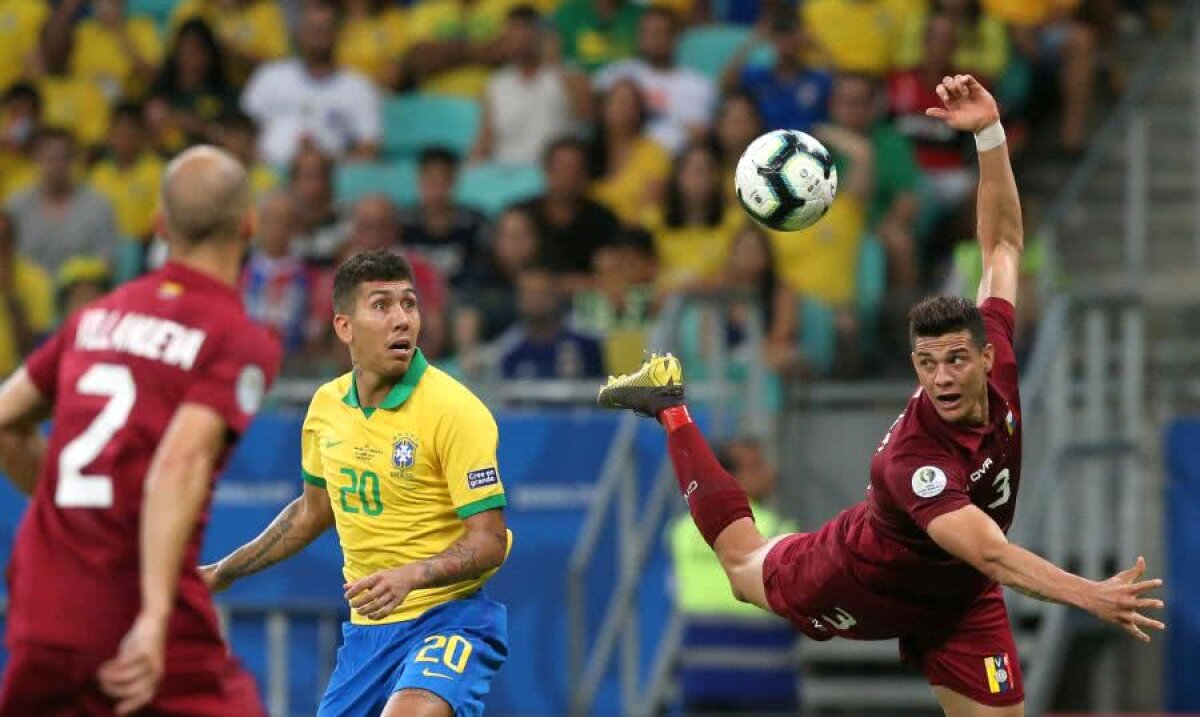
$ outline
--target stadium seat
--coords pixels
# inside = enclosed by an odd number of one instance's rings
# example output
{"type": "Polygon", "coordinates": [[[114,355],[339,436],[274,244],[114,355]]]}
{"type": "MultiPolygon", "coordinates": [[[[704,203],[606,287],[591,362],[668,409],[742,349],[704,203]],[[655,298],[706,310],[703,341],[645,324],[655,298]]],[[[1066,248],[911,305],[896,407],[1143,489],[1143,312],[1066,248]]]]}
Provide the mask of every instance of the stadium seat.
{"type": "Polygon", "coordinates": [[[751,34],[750,29],[744,26],[730,25],[712,25],[690,29],[681,37],[676,54],[676,60],[680,65],[691,68],[714,80],[718,78],[730,59],[751,34]]]}
{"type": "Polygon", "coordinates": [[[179,0],[129,0],[126,11],[129,16],[140,15],[147,16],[154,20],[160,30],[166,28],[170,17],[179,0]]]}
{"type": "Polygon", "coordinates": [[[800,321],[799,340],[803,354],[807,357],[809,366],[814,373],[820,376],[826,376],[831,372],[836,355],[836,323],[835,314],[831,306],[819,299],[812,297],[800,297],[798,311],[800,321]]]}
{"type": "Polygon", "coordinates": [[[532,166],[518,166],[487,163],[465,167],[460,174],[456,189],[456,196],[459,201],[489,215],[494,215],[513,204],[540,195],[544,188],[544,178],[540,168],[532,166]]]}
{"type": "Polygon", "coordinates": [[[470,150],[479,128],[481,111],[476,101],[457,97],[414,93],[390,97],[384,104],[383,117],[384,122],[383,153],[389,157],[412,156],[430,146],[443,146],[463,156],[470,150]]]}
{"type": "Polygon", "coordinates": [[[411,160],[393,160],[395,161],[368,163],[351,163],[338,165],[335,176],[335,195],[339,203],[350,204],[367,194],[380,193],[386,195],[399,205],[407,205],[415,203],[417,199],[417,174],[415,162],[411,160]]]}

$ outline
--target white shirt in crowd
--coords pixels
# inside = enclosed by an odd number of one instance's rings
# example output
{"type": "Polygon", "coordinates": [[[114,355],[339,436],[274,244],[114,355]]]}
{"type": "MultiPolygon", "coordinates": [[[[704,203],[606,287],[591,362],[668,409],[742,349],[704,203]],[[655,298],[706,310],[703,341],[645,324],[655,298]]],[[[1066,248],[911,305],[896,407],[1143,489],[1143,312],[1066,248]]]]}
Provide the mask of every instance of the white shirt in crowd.
{"type": "Polygon", "coordinates": [[[317,78],[307,72],[301,60],[293,58],[271,62],[260,67],[251,77],[241,97],[241,108],[260,124],[259,151],[265,161],[276,165],[289,163],[298,151],[303,135],[310,135],[322,150],[337,158],[363,142],[378,142],[382,131],[381,102],[376,88],[366,77],[352,70],[340,69],[325,78],[317,78]]]}
{"type": "Polygon", "coordinates": [[[599,73],[593,82],[599,90],[605,91],[619,80],[632,79],[642,90],[650,117],[647,129],[650,136],[672,153],[678,153],[688,142],[690,126],[707,126],[711,123],[717,100],[716,90],[711,80],[694,70],[677,66],[667,70],[657,69],[639,58],[615,63],[599,73]]]}
{"type": "Polygon", "coordinates": [[[507,66],[495,72],[488,82],[485,99],[493,133],[491,161],[504,164],[541,164],[544,149],[552,142],[570,133],[573,128],[569,94],[562,69],[551,66],[542,66],[532,75],[526,75],[514,66],[507,66]]]}

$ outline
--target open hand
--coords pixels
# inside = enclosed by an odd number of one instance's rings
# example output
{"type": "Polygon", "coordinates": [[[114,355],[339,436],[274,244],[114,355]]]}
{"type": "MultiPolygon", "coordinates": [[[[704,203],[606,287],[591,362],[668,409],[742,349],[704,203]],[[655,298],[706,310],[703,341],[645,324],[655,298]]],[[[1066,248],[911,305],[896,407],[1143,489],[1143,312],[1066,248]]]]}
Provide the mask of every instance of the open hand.
{"type": "Polygon", "coordinates": [[[97,676],[103,691],[116,702],[115,711],[117,715],[126,715],[136,712],[148,704],[153,699],[164,669],[164,655],[167,626],[165,619],[140,615],[122,641],[115,657],[100,666],[97,676]]]}
{"type": "Polygon", "coordinates": [[[944,106],[928,108],[925,114],[942,120],[955,129],[975,133],[999,120],[999,111],[995,99],[975,78],[969,75],[946,76],[935,89],[944,106]]]}
{"type": "Polygon", "coordinates": [[[404,566],[379,572],[345,585],[345,598],[350,601],[350,607],[363,616],[373,620],[380,620],[386,617],[402,604],[414,587],[404,566]]]}
{"type": "Polygon", "coordinates": [[[1162,579],[1140,580],[1145,572],[1145,559],[1139,556],[1134,566],[1115,575],[1107,580],[1096,584],[1088,610],[1098,618],[1118,625],[1133,637],[1144,642],[1150,642],[1151,638],[1141,629],[1145,627],[1161,630],[1165,629],[1164,623],[1144,616],[1140,612],[1149,609],[1162,609],[1165,603],[1159,599],[1142,597],[1143,593],[1159,588],[1163,583],[1162,579]]]}

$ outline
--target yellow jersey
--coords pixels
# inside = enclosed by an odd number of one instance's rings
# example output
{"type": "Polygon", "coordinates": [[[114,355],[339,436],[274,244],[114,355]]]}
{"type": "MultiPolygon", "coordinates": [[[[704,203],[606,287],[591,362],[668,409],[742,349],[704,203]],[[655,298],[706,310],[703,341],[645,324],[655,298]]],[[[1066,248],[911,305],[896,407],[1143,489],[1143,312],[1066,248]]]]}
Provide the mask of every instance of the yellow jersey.
{"type": "MultiPolygon", "coordinates": [[[[54,283],[43,267],[17,253],[12,268],[13,297],[22,309],[27,327],[36,335],[43,335],[50,331],[54,323],[54,283]]],[[[6,376],[17,368],[22,358],[18,353],[16,337],[13,333],[16,327],[16,322],[6,303],[0,301],[0,376],[6,376]]]]}
{"type": "Polygon", "coordinates": [[[925,8],[922,0],[810,0],[801,4],[801,13],[805,27],[812,37],[816,47],[819,63],[839,71],[883,75],[889,71],[899,43],[901,30],[907,19],[925,8]]]}
{"type": "Polygon", "coordinates": [[[797,232],[768,232],[775,253],[776,263],[784,283],[799,293],[816,297],[834,306],[845,306],[853,301],[856,289],[857,265],[866,224],[866,210],[860,199],[848,193],[837,197],[824,217],[811,227],[797,232]]]}
{"type": "Polygon", "coordinates": [[[286,21],[280,4],[270,0],[259,0],[242,4],[232,11],[221,8],[219,3],[208,0],[183,0],[173,11],[169,22],[172,34],[183,22],[197,17],[203,19],[215,32],[220,40],[259,62],[281,58],[289,52],[286,21]]]}
{"type": "Polygon", "coordinates": [[[0,93],[6,90],[23,76],[25,67],[25,56],[37,46],[43,24],[50,15],[49,5],[43,0],[0,0],[0,93]]]}
{"type": "Polygon", "coordinates": [[[111,159],[104,160],[95,165],[90,173],[89,180],[94,189],[109,199],[113,207],[118,228],[123,235],[130,239],[142,240],[148,237],[154,229],[155,214],[158,207],[159,187],[164,167],[163,160],[150,152],[142,154],[130,168],[121,168],[111,159]]]}
{"type": "Polygon", "coordinates": [[[109,103],[97,84],[72,76],[46,76],[40,82],[38,87],[43,101],[42,121],[47,126],[65,129],[72,132],[81,146],[90,147],[100,143],[106,135],[109,127],[109,103]]]}
{"type": "MultiPolygon", "coordinates": [[[[424,560],[442,553],[463,536],[465,518],[507,504],[497,462],[498,428],[488,408],[463,385],[432,365],[417,350],[409,369],[377,409],[360,407],[353,371],[322,386],[314,395],[302,428],[302,472],[305,482],[327,490],[344,556],[344,578],[348,583],[380,571],[424,560]]],[[[433,607],[477,592],[490,575],[442,587],[414,590],[390,616],[375,622],[353,612],[352,623],[381,624],[414,619],[433,607]]]]}
{"type": "MultiPolygon", "coordinates": [[[[141,97],[148,88],[148,83],[135,76],[133,63],[126,53],[118,35],[95,19],[86,19],[77,24],[74,31],[74,49],[71,56],[71,74],[97,83],[111,101],[122,97],[141,97]]],[[[137,53],[146,64],[157,67],[162,61],[163,48],[155,23],[146,17],[134,17],[126,20],[124,30],[137,53]]]]}
{"type": "Polygon", "coordinates": [[[404,54],[408,46],[404,12],[398,8],[389,8],[377,14],[366,18],[346,19],[341,26],[336,51],[339,62],[362,73],[377,83],[384,83],[388,78],[388,67],[404,54]]]}

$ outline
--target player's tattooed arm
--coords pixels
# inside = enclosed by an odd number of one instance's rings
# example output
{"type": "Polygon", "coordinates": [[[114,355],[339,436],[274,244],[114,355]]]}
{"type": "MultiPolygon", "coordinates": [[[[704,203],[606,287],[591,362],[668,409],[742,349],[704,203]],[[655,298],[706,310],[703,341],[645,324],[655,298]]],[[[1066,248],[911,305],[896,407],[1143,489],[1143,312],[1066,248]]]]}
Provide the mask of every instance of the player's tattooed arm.
{"type": "Polygon", "coordinates": [[[463,536],[443,552],[425,560],[378,572],[345,585],[345,595],[352,609],[369,619],[378,620],[389,615],[404,602],[410,592],[417,589],[445,586],[477,578],[500,566],[507,555],[508,533],[502,509],[492,509],[464,519],[466,530],[463,536]]]}
{"type": "Polygon", "coordinates": [[[211,589],[216,592],[226,589],[237,579],[253,574],[282,561],[300,551],[327,530],[334,521],[327,493],[324,489],[306,484],[303,494],[283,509],[267,528],[257,537],[218,562],[201,568],[201,574],[211,589]]]}

